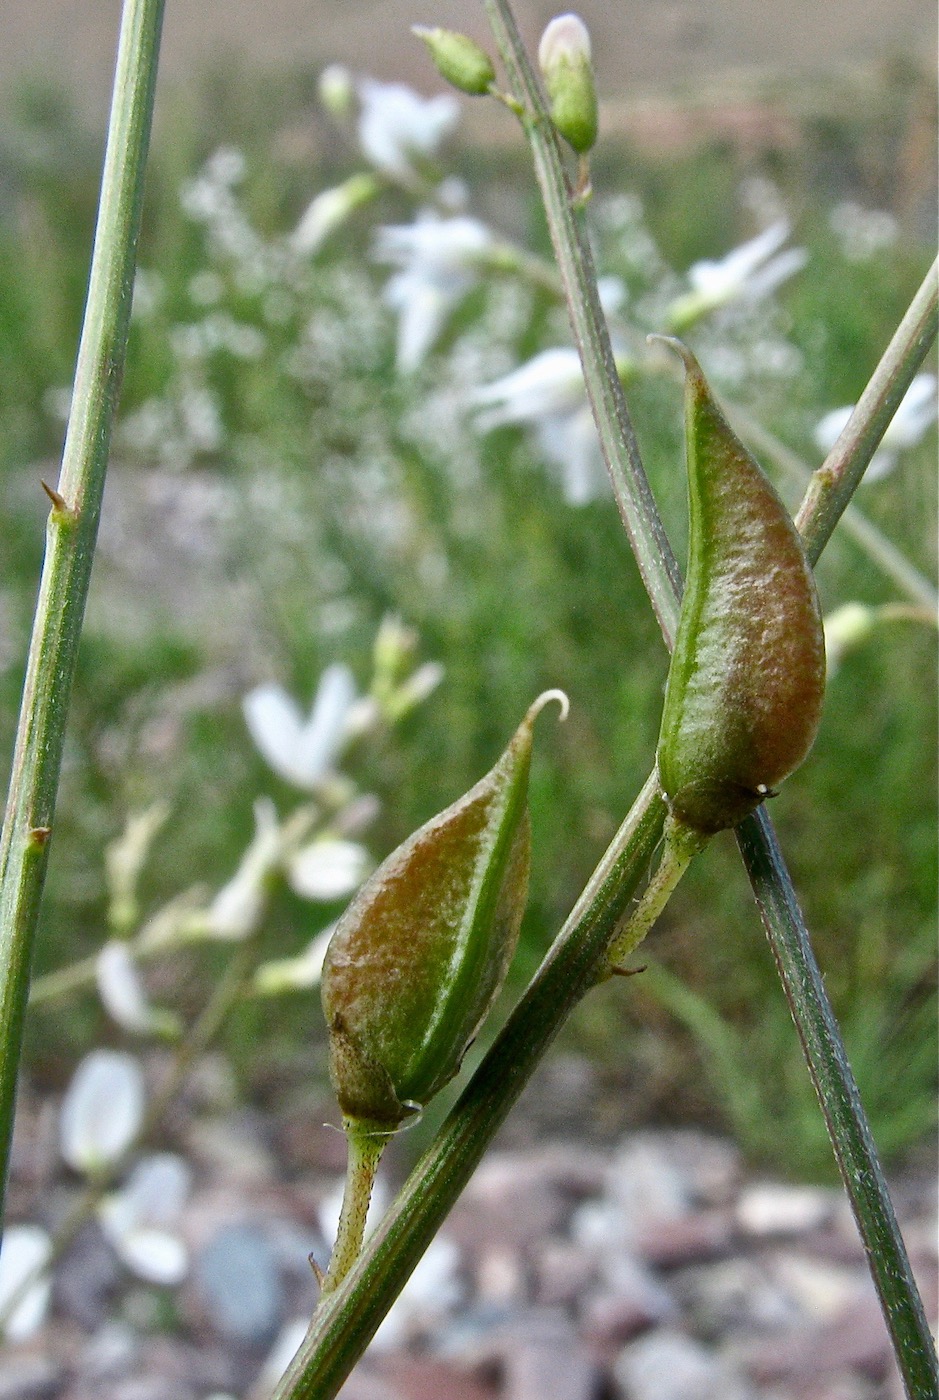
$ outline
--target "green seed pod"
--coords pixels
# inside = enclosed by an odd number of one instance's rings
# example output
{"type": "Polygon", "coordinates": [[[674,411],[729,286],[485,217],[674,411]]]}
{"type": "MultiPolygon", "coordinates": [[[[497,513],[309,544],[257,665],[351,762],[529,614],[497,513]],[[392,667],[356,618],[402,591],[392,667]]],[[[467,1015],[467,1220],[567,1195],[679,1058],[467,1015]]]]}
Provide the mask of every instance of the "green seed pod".
{"type": "Polygon", "coordinates": [[[547,702],[557,699],[566,715],[567,697],[557,690],[545,692],[533,703],[500,760],[470,791],[419,829],[385,860],[342,915],[328,949],[322,976],[322,997],[329,1035],[331,1077],[345,1118],[392,1132],[456,1074],[464,1054],[500,990],[513,955],[527,895],[530,840],[527,789],[534,719],[547,702]]]}
{"type": "Polygon", "coordinates": [[[598,106],[592,62],[589,32],[577,14],[564,14],[553,19],[546,28],[539,43],[538,58],[550,102],[551,118],[557,130],[579,155],[585,155],[595,144],[598,133],[598,106]]]}
{"type": "Polygon", "coordinates": [[[438,27],[412,26],[412,33],[423,40],[439,73],[456,88],[470,95],[484,95],[488,93],[496,77],[494,66],[490,57],[474,40],[458,32],[438,27]]]}
{"type": "Polygon", "coordinates": [[[686,371],[685,412],[689,485],[690,541],[686,584],[666,691],[657,758],[659,781],[674,818],[705,835],[737,824],[803,762],[814,740],[820,720],[825,680],[824,632],[812,572],[791,516],[760,468],[736,437],[712,397],[697,360],[680,341],[659,336],[682,356],[686,371]]]}

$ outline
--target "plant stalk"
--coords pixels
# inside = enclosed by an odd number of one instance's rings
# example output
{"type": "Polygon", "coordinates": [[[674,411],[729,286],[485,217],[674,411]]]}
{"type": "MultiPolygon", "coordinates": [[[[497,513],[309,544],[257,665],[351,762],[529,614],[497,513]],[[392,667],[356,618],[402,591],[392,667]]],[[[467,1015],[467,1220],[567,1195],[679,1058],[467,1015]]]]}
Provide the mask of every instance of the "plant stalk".
{"type": "Polygon", "coordinates": [[[28,659],[0,851],[0,1125],[0,1207],[4,1193],[15,1104],[16,1083],[32,957],[53,820],[71,688],[94,550],[113,419],[124,366],[164,0],[126,0],[123,10],[91,271],[61,471],[48,521],[45,556],[28,659]]]}
{"type": "Polygon", "coordinates": [[[321,1300],[334,1291],[346,1276],[361,1251],[365,1233],[368,1211],[378,1166],[390,1136],[387,1131],[377,1131],[355,1120],[345,1119],[344,1126],[347,1142],[347,1171],[337,1236],[321,1291],[321,1300]]]}

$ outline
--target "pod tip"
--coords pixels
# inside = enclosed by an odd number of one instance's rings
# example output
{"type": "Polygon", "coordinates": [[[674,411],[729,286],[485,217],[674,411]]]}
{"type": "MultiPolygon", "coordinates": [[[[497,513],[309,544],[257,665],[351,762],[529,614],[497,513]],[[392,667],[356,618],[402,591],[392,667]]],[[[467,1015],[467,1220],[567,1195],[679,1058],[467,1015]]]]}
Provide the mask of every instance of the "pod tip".
{"type": "Polygon", "coordinates": [[[688,373],[701,375],[700,367],[695,356],[685,343],[676,337],[657,333],[647,335],[647,344],[662,344],[668,347],[680,356],[688,373]]]}
{"type": "Polygon", "coordinates": [[[533,721],[546,705],[555,701],[559,704],[560,710],[559,718],[561,722],[565,721],[569,713],[570,703],[567,694],[559,688],[552,688],[541,693],[535,700],[529,708],[528,715],[529,720],[533,721]]]}

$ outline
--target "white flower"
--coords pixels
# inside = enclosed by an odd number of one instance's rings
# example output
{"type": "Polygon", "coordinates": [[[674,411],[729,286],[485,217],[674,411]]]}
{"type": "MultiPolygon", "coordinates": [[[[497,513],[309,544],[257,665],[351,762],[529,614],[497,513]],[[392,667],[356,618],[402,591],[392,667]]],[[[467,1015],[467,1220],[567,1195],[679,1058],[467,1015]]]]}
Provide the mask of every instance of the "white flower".
{"type": "Polygon", "coordinates": [[[322,902],[329,902],[346,897],[355,891],[364,879],[371,862],[367,851],[360,845],[351,841],[320,838],[300,850],[289,859],[287,870],[288,880],[293,890],[302,897],[322,902]]]}
{"type": "Polygon", "coordinates": [[[139,1277],[149,1282],[166,1286],[179,1284],[188,1272],[189,1257],[186,1245],[173,1231],[190,1190],[191,1172],[185,1160],[174,1154],[162,1153],[149,1156],[139,1162],[124,1187],[103,1200],[98,1212],[103,1232],[127,1267],[139,1277]]]}
{"type": "Polygon", "coordinates": [[[354,678],[347,667],[337,664],[326,668],[322,675],[310,715],[305,719],[296,701],[280,686],[272,683],[257,687],[244,698],[243,711],[250,734],[261,754],[279,776],[305,790],[315,789],[321,779],[329,773],[346,737],[347,715],[356,697],[354,678]]]}
{"type": "Polygon", "coordinates": [[[51,1239],[39,1225],[10,1225],[4,1233],[0,1253],[0,1313],[4,1312],[29,1278],[34,1282],[27,1288],[5,1324],[4,1337],[14,1342],[26,1340],[41,1327],[48,1307],[52,1281],[42,1273],[51,1253],[51,1239]]]}
{"type": "Polygon", "coordinates": [[[358,127],[359,139],[363,153],[376,168],[389,175],[405,179],[413,175],[413,158],[430,157],[457,123],[460,105],[453,96],[444,93],[427,100],[405,85],[382,83],[365,78],[359,85],[361,108],[358,127]]]}
{"type": "Polygon", "coordinates": [[[307,989],[317,986],[321,979],[323,965],[327,949],[336,925],[333,923],[320,932],[309,944],[303,953],[294,958],[273,960],[258,967],[254,975],[254,988],[259,995],[277,995],[285,991],[307,989]]]}
{"type": "Polygon", "coordinates": [[[398,314],[397,366],[401,372],[411,372],[420,365],[437,338],[448,314],[476,282],[480,259],[492,243],[492,235],[485,225],[469,217],[441,218],[433,212],[423,211],[411,225],[385,226],[377,231],[373,255],[376,260],[398,268],[385,287],[384,299],[398,314]]]}
{"type": "Polygon", "coordinates": [[[379,186],[374,176],[360,171],[335,187],[323,191],[316,196],[307,208],[289,241],[294,253],[310,256],[316,253],[330,236],[345,223],[355,210],[372,198],[378,192],[379,186]]]}
{"type": "MultiPolygon", "coordinates": [[[[929,373],[920,373],[913,379],[868,466],[864,479],[869,482],[883,478],[896,467],[900,453],[918,444],[937,417],[937,378],[929,373]]],[[[820,450],[827,455],[843,431],[853,411],[853,406],[844,406],[832,410],[819,421],[814,432],[814,439],[820,450]]]]}
{"type": "Polygon", "coordinates": [[[854,201],[844,201],[835,206],[829,214],[829,225],[839,242],[843,256],[849,261],[857,263],[868,261],[887,248],[897,243],[900,233],[898,222],[890,212],[866,209],[854,201]]]}
{"type": "Polygon", "coordinates": [[[775,222],[761,233],[717,261],[703,260],[691,266],[687,275],[693,291],[676,300],[668,310],[669,321],[672,329],[684,329],[711,310],[739,301],[751,303],[764,299],[805,265],[809,254],[803,248],[793,248],[779,251],[790,235],[789,222],[783,219],[775,222]]]}
{"type": "Polygon", "coordinates": [[[60,1149],[65,1162],[80,1173],[92,1173],[117,1160],[134,1140],[142,1122],[144,1107],[144,1083],[142,1071],[137,1061],[127,1053],[102,1049],[93,1051],[80,1062],[63,1100],[60,1121],[60,1149]]]}
{"type": "Polygon", "coordinates": [[[573,348],[556,347],[542,352],[503,378],[473,391],[470,401],[481,410],[475,420],[483,433],[502,425],[527,423],[535,428],[542,453],[559,470],[565,497],[571,505],[581,505],[608,493],[609,485],[591,412],[587,401],[579,356],[573,348]]]}
{"type": "Polygon", "coordinates": [[[243,856],[235,875],[218,893],[205,911],[196,915],[186,924],[189,934],[225,940],[239,941],[248,937],[256,928],[265,905],[269,879],[283,859],[284,838],[273,803],[268,799],[260,799],[254,804],[255,834],[243,856]]]}
{"type": "Polygon", "coordinates": [[[154,1008],[149,1002],[142,984],[134,958],[126,941],[116,938],[103,946],[96,959],[95,976],[99,994],[106,1011],[122,1028],[135,1033],[169,1034],[178,1030],[178,1021],[171,1013],[154,1008]]]}

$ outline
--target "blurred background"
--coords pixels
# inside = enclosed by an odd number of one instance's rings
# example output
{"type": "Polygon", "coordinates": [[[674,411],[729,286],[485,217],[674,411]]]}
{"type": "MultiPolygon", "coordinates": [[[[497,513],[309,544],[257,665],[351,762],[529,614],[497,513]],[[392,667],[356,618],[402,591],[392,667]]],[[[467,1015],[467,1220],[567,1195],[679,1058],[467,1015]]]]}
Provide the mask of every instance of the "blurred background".
{"type": "MultiPolygon", "coordinates": [[[[322,810],[341,815],[356,794],[378,798],[363,841],[374,861],[487,769],[538,689],[563,685],[573,702],[567,726],[540,734],[533,778],[534,870],[514,989],[531,973],[650,769],[666,662],[613,506],[588,460],[578,487],[551,437],[575,384],[516,412],[488,386],[570,337],[551,280],[543,219],[519,131],[498,104],[467,99],[398,168],[368,146],[364,78],[410,83],[427,99],[443,90],[408,25],[429,16],[413,3],[169,5],[129,359],[73,712],[37,969],[43,975],[94,953],[111,931],[105,849],[135,812],[167,804],[138,881],[141,922],[191,886],[221,890],[252,838],[252,799],[269,795],[283,819],[304,797],[252,744],[241,701],[258,684],[278,683],[307,711],[326,666],[348,666],[361,695],[374,685],[374,636],[389,615],[411,628],[395,667],[440,663],[444,679],[403,714],[387,712],[342,753],[343,788],[322,810]],[[476,221],[482,243],[423,265],[413,243],[376,230],[412,229],[424,218],[476,221]],[[407,331],[400,303],[431,288],[432,320],[407,331]],[[341,189],[333,224],[301,222],[318,193],[341,189]]],[[[688,337],[793,506],[801,494],[800,468],[821,461],[820,421],[855,400],[930,262],[935,231],[935,13],[922,1],[772,5],[643,1],[628,9],[588,4],[603,112],[590,223],[646,462],[677,550],[685,549],[681,422],[676,375],[646,352],[643,337],[685,306],[688,337]],[[777,231],[756,263],[796,253],[772,287],[728,289],[687,309],[713,265],[769,228],[777,231]]],[[[923,1142],[935,1124],[935,628],[925,623],[935,568],[935,446],[927,386],[924,424],[857,496],[876,543],[840,531],[818,572],[825,614],[842,613],[825,724],[812,758],[772,808],[881,1144],[888,1158],[923,1142]]],[[[87,269],[118,4],[8,3],[0,65],[0,442],[4,562],[0,601],[0,740],[9,754],[42,544],[42,478],[55,480],[87,269]]],[[[597,992],[564,1031],[564,1052],[589,1064],[599,1086],[584,1109],[588,1131],[607,1137],[633,1121],[705,1122],[729,1127],[755,1161],[785,1145],[787,1170],[812,1177],[829,1173],[827,1142],[731,840],[719,840],[688,876],[656,935],[650,974],[597,992]]],[[[237,1007],[222,1037],[245,1099],[281,1102],[326,1085],[317,995],[307,991],[237,1007]]],[[[83,1049],[122,1038],[86,979],[32,1018],[27,1065],[37,1086],[60,1087],[83,1049]]],[[[338,914],[344,897],[311,902],[282,882],[256,935],[259,961],[296,955],[338,914]]],[[[230,950],[215,945],[146,965],[151,991],[192,1019],[230,950]]],[[[444,3],[430,17],[486,36],[481,18],[444,3]]],[[[551,8],[520,5],[524,33],[534,42],[551,8]]]]}
{"type": "MultiPolygon", "coordinates": [[[[2,1395],[191,1400],[267,1394],[311,1307],[310,1242],[324,1263],[342,1157],[316,981],[325,937],[367,869],[489,769],[537,692],[560,685],[572,699],[567,724],[539,721],[530,789],[534,845],[530,900],[508,989],[467,1061],[475,1063],[558,929],[652,767],[667,660],[598,460],[528,155],[514,119],[496,102],[446,94],[410,24],[456,24],[488,44],[481,14],[461,4],[169,3],[128,359],[70,723],[29,1020],[9,1209],[40,1263],[84,1187],[121,1189],[89,1208],[54,1269],[54,1328],[35,1338],[49,1290],[11,1332],[2,1395]],[[140,1158],[143,1089],[176,1084],[140,1158]]],[[[899,1393],[854,1232],[837,1192],[826,1134],[735,847],[725,834],[694,864],[649,942],[644,975],[597,989],[570,1020],[479,1175],[398,1335],[469,1358],[525,1303],[551,1307],[558,1395],[606,1393],[637,1400],[662,1393],[647,1378],[712,1370],[709,1395],[890,1400],[899,1393]],[[580,1391],[566,1381],[579,1353],[565,1330],[573,1317],[591,1356],[580,1391]],[[725,1366],[753,1346],[744,1390],[725,1366]],[[759,1190],[760,1173],[814,1186],[759,1190]]],[[[936,237],[936,14],[924,0],[775,4],[641,0],[629,7],[587,2],[602,106],[587,220],[618,360],[650,479],[679,558],[686,539],[681,390],[675,367],[645,344],[649,331],[681,330],[735,423],[794,509],[931,263],[936,237]]],[[[925,1280],[935,1277],[936,961],[936,351],[817,570],[830,641],[828,706],[813,755],[771,807],[867,1107],[925,1280]]],[[[115,0],[6,0],[0,65],[0,774],[7,774],[48,508],[39,481],[56,481],[86,281],[119,7],[115,0]]],[[[360,1394],[525,1398],[516,1339],[499,1386],[438,1373],[408,1390],[399,1372],[360,1394]]],[[[389,1153],[392,1175],[405,1172],[453,1099],[449,1089],[389,1153]]],[[[519,5],[523,32],[534,47],[551,7],[519,5]]],[[[10,1299],[10,1252],[0,1270],[0,1313],[10,1299]]]]}

